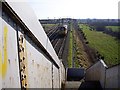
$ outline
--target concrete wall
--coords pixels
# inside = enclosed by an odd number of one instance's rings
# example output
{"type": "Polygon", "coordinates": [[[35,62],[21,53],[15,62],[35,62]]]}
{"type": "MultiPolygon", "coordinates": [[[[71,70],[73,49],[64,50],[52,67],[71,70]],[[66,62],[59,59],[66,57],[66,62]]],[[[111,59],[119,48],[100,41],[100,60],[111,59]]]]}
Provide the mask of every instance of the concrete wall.
{"type": "Polygon", "coordinates": [[[60,72],[60,86],[61,88],[61,84],[64,83],[65,83],[66,73],[65,72],[65,68],[61,60],[60,72]]]}
{"type": "Polygon", "coordinates": [[[106,77],[105,88],[120,88],[120,80],[119,82],[120,78],[120,72],[119,74],[120,65],[118,65],[107,69],[106,72],[106,77]]]}
{"type": "Polygon", "coordinates": [[[86,81],[100,81],[102,88],[120,88],[120,84],[119,80],[120,78],[119,71],[120,65],[117,65],[113,67],[109,68],[107,68],[106,64],[102,61],[104,60],[101,60],[99,61],[86,70],[86,76],[85,77],[86,81]]]}
{"type": "Polygon", "coordinates": [[[60,70],[58,69],[53,65],[53,88],[59,88],[60,86],[60,72],[59,74],[60,70]]]}
{"type": "Polygon", "coordinates": [[[106,67],[107,67],[105,63],[101,60],[99,61],[88,69],[87,68],[86,75],[85,79],[89,81],[92,81],[90,80],[95,81],[100,81],[102,87],[104,87],[105,73],[106,67]]]}

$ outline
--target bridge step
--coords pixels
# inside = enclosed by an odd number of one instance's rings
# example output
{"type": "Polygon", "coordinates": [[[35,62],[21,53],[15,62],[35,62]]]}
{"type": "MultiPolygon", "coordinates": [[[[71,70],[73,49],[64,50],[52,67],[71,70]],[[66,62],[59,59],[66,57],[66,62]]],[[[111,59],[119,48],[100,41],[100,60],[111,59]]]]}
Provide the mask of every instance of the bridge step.
{"type": "Polygon", "coordinates": [[[67,81],[65,84],[65,89],[62,90],[78,90],[81,84],[81,82],[79,81],[67,81]]]}
{"type": "Polygon", "coordinates": [[[85,70],[82,68],[68,68],[67,71],[67,81],[65,82],[64,89],[62,90],[82,90],[86,88],[92,88],[96,90],[102,90],[102,88],[99,81],[84,81],[85,75],[85,70]]]}
{"type": "Polygon", "coordinates": [[[91,89],[91,88],[95,90],[102,90],[102,88],[99,81],[67,81],[65,84],[65,86],[63,90],[78,90],[91,89]]]}
{"type": "Polygon", "coordinates": [[[99,81],[84,81],[86,82],[82,82],[78,90],[82,90],[86,88],[94,88],[96,90],[102,90],[102,88],[99,81]]]}

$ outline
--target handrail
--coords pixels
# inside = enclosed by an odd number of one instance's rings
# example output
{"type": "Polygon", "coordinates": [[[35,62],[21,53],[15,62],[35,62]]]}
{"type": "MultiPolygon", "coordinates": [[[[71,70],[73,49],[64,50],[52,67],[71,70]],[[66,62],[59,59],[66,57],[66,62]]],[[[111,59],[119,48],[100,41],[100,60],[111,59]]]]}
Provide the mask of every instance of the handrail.
{"type": "Polygon", "coordinates": [[[100,60],[96,62],[92,65],[85,70],[87,70],[94,66],[96,64],[101,61],[106,68],[107,70],[108,67],[102,59],[100,59],[100,60]]]}
{"type": "Polygon", "coordinates": [[[113,65],[107,68],[108,69],[115,67],[120,65],[120,63],[119,63],[115,65],[113,65]]]}
{"type": "MultiPolygon", "coordinates": [[[[100,61],[102,61],[102,63],[106,64],[105,63],[101,58],[100,60],[96,62],[85,70],[88,70],[89,69],[93,66],[100,61]]],[[[113,65],[109,67],[106,65],[105,65],[106,69],[109,69],[120,65],[120,63],[119,63],[115,65],[113,65]]]]}

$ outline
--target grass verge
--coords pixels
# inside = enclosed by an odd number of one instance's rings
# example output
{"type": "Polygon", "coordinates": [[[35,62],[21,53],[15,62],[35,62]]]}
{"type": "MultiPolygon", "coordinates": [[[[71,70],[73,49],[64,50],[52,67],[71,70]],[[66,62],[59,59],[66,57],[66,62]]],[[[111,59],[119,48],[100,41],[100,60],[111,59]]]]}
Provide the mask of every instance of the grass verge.
{"type": "Polygon", "coordinates": [[[82,29],[89,43],[90,47],[95,48],[104,58],[104,60],[108,66],[116,65],[116,64],[120,63],[120,62],[119,58],[118,58],[120,54],[117,52],[119,51],[118,48],[119,50],[118,46],[120,46],[120,41],[116,39],[116,38],[109,35],[105,34],[101,32],[95,31],[90,31],[88,26],[86,25],[80,25],[80,26],[82,29]]]}

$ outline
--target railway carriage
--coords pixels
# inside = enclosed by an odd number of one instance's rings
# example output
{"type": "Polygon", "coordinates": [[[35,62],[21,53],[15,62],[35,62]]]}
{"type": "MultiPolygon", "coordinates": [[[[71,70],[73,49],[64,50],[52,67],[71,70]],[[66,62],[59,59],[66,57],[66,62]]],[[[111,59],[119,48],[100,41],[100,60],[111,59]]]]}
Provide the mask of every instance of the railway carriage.
{"type": "Polygon", "coordinates": [[[67,25],[63,25],[59,27],[59,35],[65,36],[67,33],[67,25]]]}

